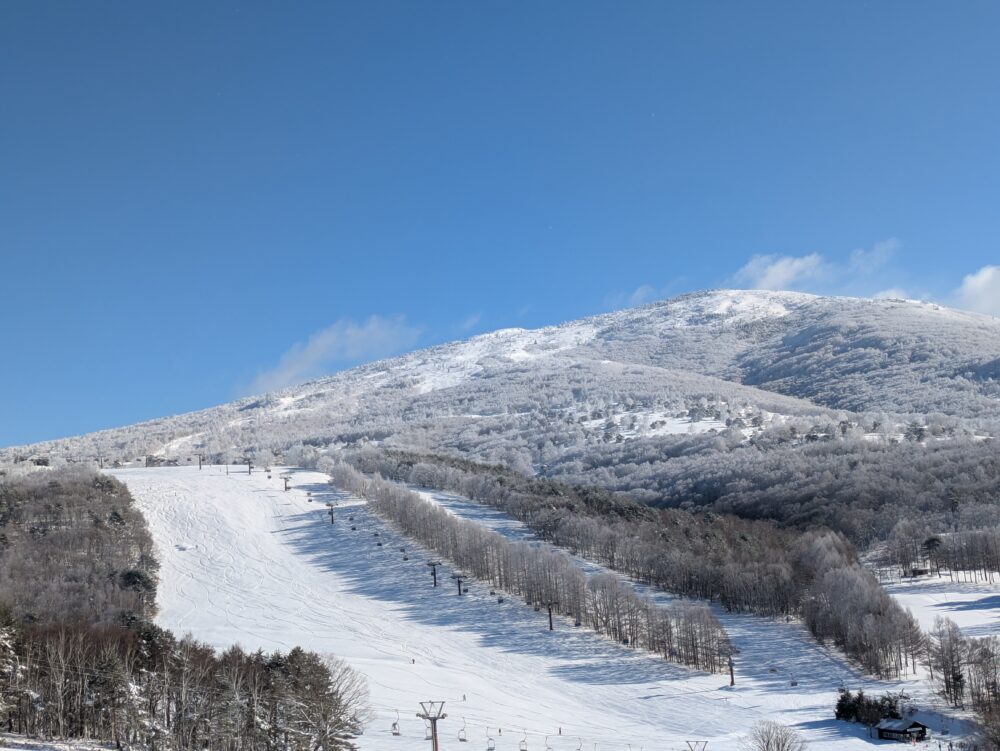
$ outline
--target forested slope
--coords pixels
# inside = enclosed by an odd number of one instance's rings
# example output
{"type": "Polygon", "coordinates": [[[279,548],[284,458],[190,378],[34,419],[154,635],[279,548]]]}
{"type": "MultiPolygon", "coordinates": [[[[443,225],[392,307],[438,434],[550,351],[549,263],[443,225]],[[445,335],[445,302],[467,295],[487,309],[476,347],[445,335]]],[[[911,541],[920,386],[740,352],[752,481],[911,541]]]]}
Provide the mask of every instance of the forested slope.
{"type": "Polygon", "coordinates": [[[718,290],[536,330],[507,329],[373,363],[281,391],[198,412],[74,438],[0,450],[0,461],[101,459],[106,462],[191,461],[198,454],[224,461],[248,456],[272,463],[297,442],[339,450],[367,445],[446,454],[622,491],[653,506],[707,507],[806,527],[821,524],[842,530],[858,542],[886,536],[898,520],[921,513],[935,524],[975,524],[996,502],[1000,482],[993,455],[1000,430],[1000,321],[914,301],[819,297],[794,293],[718,290]]]}
{"type": "Polygon", "coordinates": [[[52,738],[92,738],[140,748],[215,749],[349,749],[364,712],[364,680],[344,665],[295,647],[285,654],[246,653],[236,645],[221,654],[189,637],[179,638],[153,624],[157,566],[149,532],[126,487],[115,479],[80,468],[57,471],[40,470],[0,481],[0,715],[8,731],[52,738]]]}

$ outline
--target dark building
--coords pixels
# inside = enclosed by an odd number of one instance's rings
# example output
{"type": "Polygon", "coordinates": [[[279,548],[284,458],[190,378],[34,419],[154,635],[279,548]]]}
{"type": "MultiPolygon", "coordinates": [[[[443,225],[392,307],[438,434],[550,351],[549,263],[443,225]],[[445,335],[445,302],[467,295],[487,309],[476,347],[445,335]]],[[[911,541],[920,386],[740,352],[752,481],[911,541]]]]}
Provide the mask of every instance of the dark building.
{"type": "Polygon", "coordinates": [[[876,726],[877,736],[880,739],[908,742],[924,740],[927,736],[928,727],[916,721],[901,719],[884,719],[876,726]]]}

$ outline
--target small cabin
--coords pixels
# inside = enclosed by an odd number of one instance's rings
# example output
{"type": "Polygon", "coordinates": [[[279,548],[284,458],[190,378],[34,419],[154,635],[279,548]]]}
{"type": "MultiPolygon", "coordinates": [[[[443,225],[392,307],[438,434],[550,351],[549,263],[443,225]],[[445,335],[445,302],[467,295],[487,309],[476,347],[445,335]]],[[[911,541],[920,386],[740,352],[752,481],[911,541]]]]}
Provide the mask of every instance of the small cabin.
{"type": "Polygon", "coordinates": [[[912,742],[925,740],[927,736],[928,726],[912,720],[898,719],[883,719],[876,727],[878,739],[912,742]]]}

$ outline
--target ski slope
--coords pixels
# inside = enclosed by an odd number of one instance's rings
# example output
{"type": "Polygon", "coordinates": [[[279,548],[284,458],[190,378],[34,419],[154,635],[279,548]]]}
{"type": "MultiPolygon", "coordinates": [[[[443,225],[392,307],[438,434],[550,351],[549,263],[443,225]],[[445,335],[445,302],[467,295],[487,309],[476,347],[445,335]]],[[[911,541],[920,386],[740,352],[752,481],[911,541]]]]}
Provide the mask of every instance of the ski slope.
{"type": "MultiPolygon", "coordinates": [[[[441,750],[486,749],[488,732],[498,751],[515,751],[523,739],[531,751],[585,749],[683,749],[687,740],[709,740],[711,749],[737,749],[739,739],[758,719],[774,719],[802,730],[814,749],[869,747],[862,728],[831,719],[837,686],[880,690],[821,649],[796,625],[719,613],[741,652],[737,665],[737,687],[728,687],[728,676],[699,674],[616,644],[563,620],[549,633],[544,614],[510,598],[500,605],[485,586],[471,581],[468,596],[459,597],[447,566],[438,569],[442,586],[433,589],[426,554],[367,513],[364,503],[332,490],[321,473],[292,470],[291,490],[284,493],[277,469],[269,480],[261,469],[250,475],[213,466],[118,470],[112,473],[128,485],[150,525],[161,562],[157,623],[179,634],[187,632],[219,648],[238,642],[249,649],[287,650],[296,645],[340,656],[368,677],[375,716],[358,745],[366,751],[405,751],[425,747],[423,722],[414,716],[420,701],[444,700],[448,718],[441,723],[441,750]],[[398,712],[402,735],[396,738],[388,731],[398,712]],[[336,502],[336,524],[330,524],[325,503],[336,502]],[[470,743],[459,743],[457,733],[464,724],[470,743]]],[[[467,512],[494,526],[507,526],[511,534],[528,534],[516,522],[467,501],[467,512]]]]}
{"type": "Polygon", "coordinates": [[[883,585],[903,606],[909,608],[925,631],[931,630],[937,617],[944,617],[954,621],[967,636],[981,637],[1000,634],[1000,584],[982,580],[975,582],[962,581],[959,573],[954,581],[946,575],[929,576],[892,582],[883,585]]]}

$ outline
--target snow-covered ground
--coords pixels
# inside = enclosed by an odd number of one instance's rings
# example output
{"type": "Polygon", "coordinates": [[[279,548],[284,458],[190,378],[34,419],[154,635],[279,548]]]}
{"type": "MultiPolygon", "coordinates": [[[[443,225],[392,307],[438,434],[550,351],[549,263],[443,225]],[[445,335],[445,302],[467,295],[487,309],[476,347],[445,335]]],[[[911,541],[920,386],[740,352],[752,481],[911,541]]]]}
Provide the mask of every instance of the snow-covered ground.
{"type": "Polygon", "coordinates": [[[909,608],[924,630],[928,631],[933,627],[935,619],[940,616],[954,621],[967,636],[1000,635],[1000,584],[983,581],[971,582],[954,581],[946,574],[942,576],[931,576],[897,581],[883,586],[905,607],[909,608]]]}
{"type": "Polygon", "coordinates": [[[50,741],[29,738],[21,735],[0,733],[0,751],[106,751],[114,748],[114,744],[83,740],[72,740],[50,741]]]}
{"type": "MultiPolygon", "coordinates": [[[[915,718],[937,730],[947,729],[950,735],[972,732],[967,720],[952,716],[952,711],[935,694],[923,676],[896,682],[875,681],[854,669],[840,653],[820,646],[800,622],[776,620],[728,612],[717,604],[712,604],[713,611],[740,652],[737,662],[737,690],[768,694],[762,703],[776,713],[815,713],[818,718],[828,717],[840,687],[875,693],[904,691],[910,698],[909,703],[918,708],[915,718]]],[[[414,491],[458,516],[483,525],[514,541],[544,544],[522,523],[497,510],[451,493],[414,487],[414,491]]],[[[981,626],[984,633],[996,633],[996,623],[988,616],[989,610],[979,610],[960,623],[963,628],[981,626]]],[[[679,598],[641,583],[629,582],[639,591],[664,604],[679,598]]],[[[577,556],[570,556],[581,569],[591,575],[609,571],[599,565],[577,556]]],[[[995,598],[991,618],[1000,618],[1000,598],[995,598]]],[[[972,610],[959,596],[957,602],[947,601],[958,609],[972,610]]],[[[846,724],[833,722],[831,726],[836,734],[846,724]]],[[[913,610],[918,619],[927,616],[926,611],[913,610]]],[[[981,584],[980,589],[991,586],[1000,594],[1000,586],[981,584]]],[[[799,727],[809,738],[807,728],[799,727]]],[[[797,724],[783,718],[785,724],[797,724]]],[[[904,606],[914,606],[904,601],[904,606]]]]}
{"type": "MultiPolygon", "coordinates": [[[[710,740],[712,749],[736,749],[740,738],[758,719],[774,719],[801,729],[816,749],[869,747],[861,728],[832,720],[832,710],[838,685],[877,691],[887,687],[862,678],[840,660],[820,649],[798,625],[718,613],[742,653],[737,663],[737,687],[728,687],[728,676],[698,674],[616,644],[561,620],[551,633],[543,614],[515,600],[498,603],[485,586],[472,581],[468,596],[458,597],[447,566],[438,571],[443,586],[432,589],[427,555],[372,516],[361,502],[331,490],[320,472],[292,471],[292,490],[284,493],[277,469],[269,480],[261,469],[250,476],[215,466],[118,470],[113,473],[127,483],[149,523],[161,560],[158,622],[180,634],[187,632],[220,648],[238,641],[247,648],[286,649],[296,645],[341,656],[368,676],[375,717],[359,744],[364,751],[401,751],[425,747],[423,722],[414,716],[420,701],[445,699],[448,718],[441,725],[443,750],[486,748],[488,733],[499,751],[514,751],[524,739],[531,751],[584,749],[683,749],[687,740],[710,740]],[[336,524],[329,524],[327,502],[336,503],[336,524]],[[456,735],[464,723],[470,743],[460,745],[456,735]],[[402,736],[388,732],[398,713],[402,736]]],[[[516,522],[480,506],[452,498],[442,501],[512,535],[528,535],[516,522]]]]}

